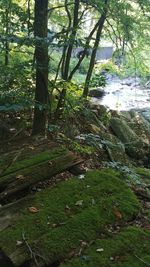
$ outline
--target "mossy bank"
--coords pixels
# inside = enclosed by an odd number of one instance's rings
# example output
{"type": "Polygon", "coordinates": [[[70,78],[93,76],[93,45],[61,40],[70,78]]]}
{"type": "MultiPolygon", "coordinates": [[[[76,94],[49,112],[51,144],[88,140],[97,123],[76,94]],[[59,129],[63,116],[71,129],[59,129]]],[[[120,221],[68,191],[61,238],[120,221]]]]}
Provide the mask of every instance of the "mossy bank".
{"type": "MultiPolygon", "coordinates": [[[[129,254],[129,264],[133,259],[139,261],[135,256],[131,257],[129,249],[129,245],[135,247],[135,255],[142,257],[143,250],[141,250],[140,245],[139,238],[143,238],[145,243],[144,258],[148,253],[149,248],[147,238],[149,234],[137,227],[126,229],[127,224],[136,218],[141,208],[139,202],[134,194],[122,180],[121,175],[110,169],[105,169],[100,171],[98,170],[88,172],[83,176],[75,177],[69,180],[35,194],[32,198],[20,205],[16,214],[10,222],[8,227],[0,232],[0,245],[5,253],[8,255],[16,266],[20,266],[25,261],[31,260],[31,253],[29,253],[29,247],[32,251],[34,256],[39,263],[39,267],[56,262],[63,266],[111,266],[117,264],[115,260],[110,260],[116,255],[120,255],[122,249],[124,250],[125,256],[120,260],[128,261],[129,254]],[[102,252],[96,250],[102,247],[102,252]],[[124,249],[126,246],[127,254],[124,249]]],[[[1,212],[5,219],[5,207],[1,212]]],[[[134,266],[143,266],[141,261],[139,265],[134,266]]],[[[118,266],[128,266],[126,265],[115,265],[118,266]]]]}

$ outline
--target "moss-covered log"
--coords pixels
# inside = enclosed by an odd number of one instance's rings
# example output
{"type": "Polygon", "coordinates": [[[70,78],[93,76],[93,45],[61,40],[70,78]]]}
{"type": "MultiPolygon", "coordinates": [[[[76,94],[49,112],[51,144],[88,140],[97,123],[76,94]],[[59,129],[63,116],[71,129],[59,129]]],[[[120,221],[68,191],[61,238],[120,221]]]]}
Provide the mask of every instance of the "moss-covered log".
{"type": "Polygon", "coordinates": [[[48,179],[57,174],[69,168],[82,162],[82,160],[72,153],[63,148],[58,148],[50,151],[46,151],[39,154],[31,158],[16,162],[7,170],[7,174],[1,176],[0,181],[0,198],[1,204],[7,200],[12,199],[12,197],[17,197],[21,194],[22,195],[28,191],[29,187],[41,181],[48,179]]]}
{"type": "MultiPolygon", "coordinates": [[[[50,150],[52,151],[61,149],[54,143],[50,142],[46,140],[39,142],[41,143],[29,142],[21,145],[21,148],[13,149],[12,149],[6,153],[1,153],[0,158],[0,177],[5,175],[11,172],[11,167],[16,165],[16,161],[18,166],[18,162],[24,160],[24,159],[28,159],[28,160],[44,151],[50,150]]],[[[17,145],[16,146],[17,148],[17,145]]]]}
{"type": "Polygon", "coordinates": [[[5,218],[13,215],[13,220],[9,219],[9,223],[0,233],[0,246],[4,252],[11,260],[15,267],[20,265],[28,261],[37,261],[40,267],[51,264],[55,262],[60,262],[64,259],[70,258],[81,254],[82,250],[86,249],[94,240],[99,239],[102,234],[110,235],[109,229],[110,225],[123,224],[138,215],[140,206],[135,196],[131,191],[120,179],[117,174],[110,170],[104,170],[102,171],[93,171],[86,173],[85,178],[82,180],[75,178],[58,184],[52,188],[49,188],[37,193],[29,199],[19,201],[0,210],[0,217],[5,218]]]}

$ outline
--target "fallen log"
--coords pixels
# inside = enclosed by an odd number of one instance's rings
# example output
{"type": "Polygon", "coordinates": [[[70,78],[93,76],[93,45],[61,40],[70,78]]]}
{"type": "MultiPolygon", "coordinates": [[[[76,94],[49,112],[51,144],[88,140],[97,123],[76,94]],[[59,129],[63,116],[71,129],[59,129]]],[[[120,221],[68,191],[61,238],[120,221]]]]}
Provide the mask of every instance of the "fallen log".
{"type": "Polygon", "coordinates": [[[58,149],[58,147],[56,144],[45,140],[45,141],[42,142],[38,144],[36,143],[28,143],[21,146],[21,148],[9,151],[5,153],[1,153],[0,158],[0,177],[7,174],[11,172],[11,167],[15,165],[15,162],[18,162],[25,159],[30,159],[40,153],[45,151],[50,150],[58,149]]]}
{"type": "Polygon", "coordinates": [[[29,159],[25,159],[21,161],[17,162],[12,166],[6,174],[0,177],[0,203],[5,203],[11,199],[12,200],[21,196],[23,196],[28,192],[29,188],[39,182],[44,181],[59,173],[63,172],[71,167],[81,163],[83,160],[71,152],[63,148],[58,148],[51,151],[46,151],[39,154],[29,159]]]}

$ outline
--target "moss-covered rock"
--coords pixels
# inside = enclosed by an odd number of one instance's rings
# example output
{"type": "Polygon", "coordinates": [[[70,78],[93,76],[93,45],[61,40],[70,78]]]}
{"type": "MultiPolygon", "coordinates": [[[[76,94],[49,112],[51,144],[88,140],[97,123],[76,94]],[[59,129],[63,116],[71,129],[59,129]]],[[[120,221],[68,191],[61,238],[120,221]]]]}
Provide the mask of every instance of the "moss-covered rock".
{"type": "Polygon", "coordinates": [[[51,189],[45,190],[36,194],[34,198],[28,203],[30,204],[22,207],[24,208],[19,207],[19,213],[8,228],[4,230],[0,233],[0,245],[4,251],[12,260],[15,264],[17,266],[30,258],[30,254],[26,246],[23,241],[23,233],[26,238],[30,247],[34,250],[36,249],[36,253],[41,255],[45,259],[47,263],[51,263],[57,260],[67,257],[72,250],[78,250],[83,239],[86,243],[88,243],[98,238],[102,232],[107,234],[109,225],[121,224],[133,218],[138,214],[140,206],[136,197],[114,171],[106,169],[106,170],[88,172],[82,180],[76,178],[63,182],[51,189]],[[21,241],[24,243],[19,246],[17,241],[21,241]],[[31,206],[35,208],[36,212],[32,212],[31,206]]]}
{"type": "Polygon", "coordinates": [[[138,159],[143,159],[144,155],[148,153],[149,149],[148,145],[137,135],[125,121],[119,118],[112,118],[110,121],[110,125],[112,129],[115,134],[125,145],[127,154],[133,158],[138,159]]]}
{"type": "Polygon", "coordinates": [[[89,124],[88,127],[89,132],[93,134],[100,134],[101,132],[101,131],[100,127],[97,127],[97,126],[93,124],[89,124]]]}
{"type": "Polygon", "coordinates": [[[119,118],[112,118],[110,121],[110,125],[112,129],[118,138],[124,143],[134,142],[137,141],[138,137],[137,136],[127,124],[125,121],[119,118]]]}
{"type": "Polygon", "coordinates": [[[133,114],[132,119],[129,124],[130,126],[143,141],[144,142],[148,144],[150,144],[150,122],[145,119],[140,113],[136,112],[134,113],[133,114]]]}

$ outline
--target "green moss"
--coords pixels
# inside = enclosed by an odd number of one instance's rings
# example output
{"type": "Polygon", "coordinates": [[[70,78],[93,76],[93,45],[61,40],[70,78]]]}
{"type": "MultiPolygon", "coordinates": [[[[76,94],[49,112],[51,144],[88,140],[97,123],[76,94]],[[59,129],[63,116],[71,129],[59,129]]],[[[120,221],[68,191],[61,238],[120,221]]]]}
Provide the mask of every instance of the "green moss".
{"type": "MultiPolygon", "coordinates": [[[[14,177],[17,177],[21,173],[24,177],[29,176],[30,176],[30,181],[26,180],[24,180],[24,184],[26,182],[32,184],[32,180],[34,184],[36,182],[37,182],[41,180],[41,176],[38,175],[43,166],[44,163],[49,163],[47,162],[55,160],[60,161],[62,161],[62,165],[63,163],[63,156],[67,155],[67,150],[62,148],[58,148],[53,150],[43,152],[31,158],[27,159],[17,162],[9,169],[8,170],[6,175],[6,173],[1,177],[0,178],[0,186],[2,186],[2,188],[8,184],[8,182],[14,181],[14,177]],[[32,173],[32,177],[31,179],[31,175],[32,173]]],[[[44,166],[43,172],[43,176],[45,175],[47,176],[48,175],[47,170],[44,166]]],[[[56,169],[57,167],[58,166],[53,167],[53,171],[55,171],[56,172],[51,172],[51,175],[53,175],[57,173],[56,169]]],[[[59,166],[60,166],[59,164],[58,168],[59,170],[59,166]]]]}
{"type": "Polygon", "coordinates": [[[96,240],[89,248],[84,250],[81,256],[73,259],[67,262],[60,265],[62,267],[93,267],[97,266],[108,267],[143,267],[150,264],[150,241],[149,243],[150,237],[150,232],[141,230],[141,229],[134,227],[129,227],[119,233],[111,236],[110,238],[96,240]],[[97,249],[102,249],[104,250],[98,253],[97,249]]]}
{"type": "Polygon", "coordinates": [[[35,245],[41,255],[42,255],[51,262],[62,257],[66,257],[71,250],[78,249],[82,240],[89,242],[97,238],[101,233],[106,232],[107,234],[107,228],[106,226],[117,223],[121,224],[135,217],[139,211],[140,206],[138,201],[130,189],[120,180],[115,172],[107,169],[107,170],[88,172],[83,180],[76,178],[63,182],[51,189],[45,190],[36,194],[34,200],[29,205],[37,208],[40,211],[34,214],[29,212],[28,207],[20,209],[20,215],[12,225],[12,226],[0,233],[0,246],[10,255],[16,248],[16,244],[17,240],[22,240],[22,232],[26,236],[31,247],[35,245]],[[116,214],[116,210],[121,214],[122,218],[118,218],[116,214]]]}
{"type": "Polygon", "coordinates": [[[96,150],[94,147],[87,145],[83,145],[82,143],[82,145],[77,142],[76,142],[72,140],[71,139],[71,143],[69,145],[69,149],[70,149],[75,152],[79,154],[81,156],[89,155],[93,154],[96,150]]]}

